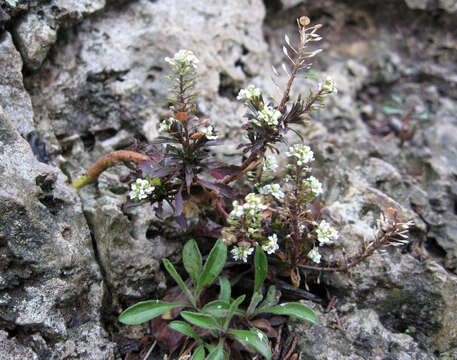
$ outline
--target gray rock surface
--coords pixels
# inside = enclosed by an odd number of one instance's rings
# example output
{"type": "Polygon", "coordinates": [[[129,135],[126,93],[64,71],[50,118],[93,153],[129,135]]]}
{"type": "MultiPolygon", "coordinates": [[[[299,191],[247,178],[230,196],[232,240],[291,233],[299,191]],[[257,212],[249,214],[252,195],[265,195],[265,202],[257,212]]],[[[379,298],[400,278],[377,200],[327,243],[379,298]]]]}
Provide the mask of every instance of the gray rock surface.
{"type": "MultiPolygon", "coordinates": [[[[163,58],[182,48],[193,49],[201,60],[198,105],[203,117],[211,117],[227,144],[215,150],[218,156],[236,162],[243,106],[234,100],[240,87],[253,83],[275,97],[278,93],[270,80],[270,63],[281,68],[283,34],[295,35],[295,18],[304,12],[323,25],[324,51],[313,66],[321,77],[327,74],[335,78],[339,92],[326,110],[314,114],[311,126],[302,129],[316,156],[314,175],[323,181],[326,191],[322,213],[340,227],[341,241],[325,257],[342,260],[342,247],[350,254],[371,238],[376,220],[386,207],[398,208],[401,218],[415,220],[410,247],[375,256],[351,274],[327,274],[320,280],[338,300],[330,313],[311,303],[319,311],[320,325],[293,323],[290,331],[298,333],[302,359],[456,359],[457,257],[457,146],[456,92],[457,86],[455,23],[456,0],[379,2],[295,1],[267,2],[247,0],[233,2],[197,0],[121,1],[52,0],[20,2],[19,7],[6,6],[7,18],[0,15],[0,28],[6,23],[14,38],[7,31],[0,38],[0,72],[0,167],[0,257],[0,337],[0,357],[43,359],[116,359],[116,345],[108,340],[114,333],[140,340],[147,328],[120,326],[115,319],[120,309],[139,299],[160,297],[166,290],[165,277],[159,266],[161,257],[173,256],[185,238],[172,228],[167,233],[149,206],[131,209],[125,215],[120,209],[129,188],[118,181],[127,170],[120,166],[105,172],[96,185],[90,185],[77,194],[64,183],[80,175],[104,153],[125,147],[137,133],[151,140],[157,135],[158,120],[167,117],[167,68],[163,58]],[[400,148],[397,134],[402,114],[393,119],[381,109],[394,93],[401,97],[404,113],[413,105],[428,116],[410,120],[416,131],[400,148]],[[54,152],[50,166],[37,161],[19,133],[25,137],[34,129],[54,152]],[[25,91],[22,76],[22,61],[25,65],[25,91]],[[113,312],[103,323],[103,313],[113,312]],[[339,316],[341,328],[335,328],[339,316]]],[[[301,76],[295,87],[295,93],[305,93],[314,82],[301,76]]],[[[277,81],[284,84],[284,74],[277,81]]]]}
{"type": "Polygon", "coordinates": [[[66,178],[58,168],[37,162],[29,146],[16,130],[6,114],[0,110],[0,211],[2,218],[0,225],[0,252],[1,256],[0,289],[0,327],[20,338],[36,332],[41,337],[42,351],[48,354],[44,357],[20,346],[13,351],[9,350],[17,340],[12,336],[0,349],[0,358],[9,359],[8,352],[17,358],[23,354],[23,359],[43,359],[84,358],[99,359],[95,350],[105,359],[114,359],[114,346],[106,337],[106,333],[101,326],[101,314],[104,295],[104,288],[101,275],[93,254],[90,235],[76,192],[65,183],[66,178]],[[90,342],[84,347],[91,347],[92,355],[86,356],[80,347],[74,346],[66,357],[60,357],[61,353],[57,346],[82,342],[90,333],[90,342]]]}
{"type": "Polygon", "coordinates": [[[33,120],[33,112],[31,100],[29,95],[26,91],[23,84],[22,67],[22,61],[20,53],[16,49],[13,42],[12,37],[9,32],[4,32],[0,37],[0,105],[5,113],[11,120],[18,131],[24,136],[28,135],[34,129],[33,120]]]}

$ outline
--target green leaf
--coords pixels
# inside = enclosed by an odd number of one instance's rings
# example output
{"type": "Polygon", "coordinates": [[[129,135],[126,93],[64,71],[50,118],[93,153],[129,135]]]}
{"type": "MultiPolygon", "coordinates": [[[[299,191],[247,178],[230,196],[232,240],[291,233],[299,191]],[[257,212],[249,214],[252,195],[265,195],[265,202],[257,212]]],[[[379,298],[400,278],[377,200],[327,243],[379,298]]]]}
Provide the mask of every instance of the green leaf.
{"type": "Polygon", "coordinates": [[[202,257],[197,244],[194,239],[188,241],[185,245],[183,249],[183,263],[185,268],[187,272],[191,278],[195,289],[196,288],[202,267],[202,257]]]}
{"type": "Polygon", "coordinates": [[[238,307],[244,300],[246,296],[244,295],[242,295],[239,297],[231,303],[227,316],[224,323],[224,329],[227,330],[231,320],[238,307]]]}
{"type": "Polygon", "coordinates": [[[172,329],[192,338],[201,344],[203,342],[202,341],[195,331],[190,325],[185,322],[181,321],[172,321],[169,325],[172,329]]]}
{"type": "Polygon", "coordinates": [[[196,350],[193,355],[191,359],[192,360],[205,360],[205,354],[204,345],[200,345],[196,350]]]}
{"type": "Polygon", "coordinates": [[[165,302],[157,300],[150,300],[146,301],[140,302],[126,309],[119,317],[119,321],[125,324],[131,325],[138,324],[148,321],[163,314],[172,309],[178,307],[190,306],[190,304],[182,302],[165,302]]]}
{"type": "Polygon", "coordinates": [[[221,339],[220,341],[217,347],[216,347],[211,351],[206,359],[207,360],[223,360],[224,358],[224,356],[223,343],[221,339]]]}
{"type": "Polygon", "coordinates": [[[252,296],[250,304],[246,312],[246,314],[249,318],[252,314],[254,314],[256,308],[258,304],[262,301],[263,297],[260,293],[257,292],[252,295],[252,296]]]}
{"type": "Polygon", "coordinates": [[[216,278],[222,270],[225,264],[227,256],[227,247],[220,238],[218,239],[211,251],[206,262],[204,266],[203,271],[198,283],[196,294],[199,295],[204,286],[211,284],[216,278]]]}
{"type": "Polygon", "coordinates": [[[207,314],[184,311],[182,313],[181,311],[181,316],[187,321],[197,326],[209,329],[221,329],[221,327],[214,317],[211,316],[207,314]]]}
{"type": "Polygon", "coordinates": [[[254,293],[259,292],[260,289],[266,277],[268,266],[267,258],[263,250],[260,246],[257,246],[254,258],[255,274],[255,282],[254,293]]]}
{"type": "Polygon", "coordinates": [[[219,279],[220,292],[219,299],[227,303],[230,303],[231,293],[231,285],[229,280],[225,277],[220,276],[219,279]]]}
{"type": "Polygon", "coordinates": [[[256,314],[261,313],[272,313],[278,315],[287,315],[291,316],[314,323],[318,322],[317,316],[315,314],[313,310],[306,306],[302,304],[295,302],[285,303],[273,307],[261,308],[256,311],[256,314]]]}
{"type": "Polygon", "coordinates": [[[253,348],[267,359],[271,359],[272,355],[270,347],[268,343],[267,336],[257,329],[253,331],[249,330],[236,330],[230,329],[229,333],[232,337],[243,345],[249,347],[253,348]]]}
{"type": "Polygon", "coordinates": [[[196,302],[195,298],[185,284],[181,277],[176,270],[169,260],[165,258],[164,260],[163,258],[163,263],[166,269],[185,293],[193,305],[195,306],[196,302]]]}
{"type": "Polygon", "coordinates": [[[201,311],[205,313],[213,316],[219,318],[225,318],[230,307],[229,303],[220,300],[216,300],[206,304],[202,309],[201,311]]]}
{"type": "Polygon", "coordinates": [[[260,308],[263,308],[270,307],[277,304],[276,293],[277,293],[276,288],[272,285],[268,288],[267,295],[266,294],[264,301],[261,303],[260,308]]]}

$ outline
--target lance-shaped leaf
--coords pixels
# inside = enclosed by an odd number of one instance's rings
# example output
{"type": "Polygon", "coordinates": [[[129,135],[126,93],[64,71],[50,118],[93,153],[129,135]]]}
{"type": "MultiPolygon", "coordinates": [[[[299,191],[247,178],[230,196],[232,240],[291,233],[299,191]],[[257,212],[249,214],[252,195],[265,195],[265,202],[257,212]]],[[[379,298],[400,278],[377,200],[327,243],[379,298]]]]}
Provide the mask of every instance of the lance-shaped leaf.
{"type": "Polygon", "coordinates": [[[180,216],[183,212],[183,201],[182,192],[183,186],[182,184],[175,196],[174,205],[174,215],[175,217],[180,216]]]}
{"type": "Polygon", "coordinates": [[[183,249],[183,261],[184,267],[191,278],[195,289],[201,272],[202,266],[202,257],[197,244],[194,239],[188,241],[185,245],[183,249]]]}
{"type": "Polygon", "coordinates": [[[172,321],[169,325],[172,329],[192,338],[198,342],[198,343],[202,344],[202,341],[195,331],[190,325],[185,322],[181,321],[172,321]]]}
{"type": "Polygon", "coordinates": [[[147,301],[140,302],[126,309],[119,317],[119,321],[125,324],[132,325],[139,324],[150,320],[163,314],[172,309],[177,307],[181,307],[190,306],[190,304],[182,302],[165,302],[157,300],[151,300],[147,301]]]}
{"type": "Polygon", "coordinates": [[[231,198],[237,195],[237,191],[234,190],[234,189],[227,185],[219,183],[212,183],[208,181],[197,178],[197,182],[202,186],[205,188],[210,189],[216,192],[217,193],[222,195],[228,198],[231,198]]]}
{"type": "Polygon", "coordinates": [[[254,293],[259,292],[260,289],[266,277],[268,266],[267,258],[263,250],[260,246],[257,246],[254,258],[255,276],[255,280],[254,293]]]}
{"type": "Polygon", "coordinates": [[[267,294],[265,297],[264,301],[260,304],[259,308],[263,308],[272,307],[272,306],[277,304],[278,300],[277,299],[277,292],[275,286],[271,285],[268,289],[267,294]]]}
{"type": "Polygon", "coordinates": [[[154,178],[155,177],[159,178],[162,177],[166,176],[176,171],[176,168],[172,167],[162,167],[152,160],[146,160],[146,161],[139,162],[138,167],[141,171],[144,177],[154,178]]]}
{"type": "Polygon", "coordinates": [[[224,357],[223,343],[221,339],[217,347],[214,348],[209,354],[206,360],[223,360],[225,356],[224,357]]]}
{"type": "Polygon", "coordinates": [[[163,263],[166,269],[185,293],[193,305],[197,304],[195,298],[192,294],[188,288],[185,284],[181,277],[169,260],[165,258],[164,260],[163,258],[163,263]]]}
{"type": "Polygon", "coordinates": [[[217,322],[215,318],[207,314],[191,312],[187,311],[183,311],[180,315],[187,321],[192,324],[203,328],[212,329],[221,329],[221,325],[217,322]]]}
{"type": "Polygon", "coordinates": [[[231,293],[231,285],[229,280],[225,277],[221,276],[220,278],[219,276],[219,281],[220,291],[219,300],[226,302],[227,304],[230,303],[231,293]]]}
{"type": "Polygon", "coordinates": [[[232,329],[228,331],[232,337],[243,345],[248,347],[252,347],[267,359],[271,359],[272,355],[270,347],[266,335],[259,330],[236,330],[232,329]]]}
{"type": "Polygon", "coordinates": [[[204,286],[211,284],[216,278],[222,270],[225,264],[227,256],[227,247],[220,238],[216,242],[210,253],[206,262],[199,280],[196,292],[197,298],[204,286]]]}
{"type": "Polygon", "coordinates": [[[202,345],[200,345],[196,350],[193,355],[191,359],[192,360],[205,360],[205,353],[204,346],[202,345]]]}
{"type": "Polygon", "coordinates": [[[256,312],[256,314],[263,313],[272,313],[278,315],[286,315],[291,316],[314,323],[318,322],[317,316],[315,314],[313,310],[306,306],[302,304],[295,302],[285,303],[271,307],[263,308],[259,308],[256,312]]]}
{"type": "Polygon", "coordinates": [[[231,303],[227,316],[224,323],[224,329],[227,330],[232,318],[234,314],[238,309],[238,306],[244,301],[245,297],[245,295],[242,295],[239,297],[231,303]]]}

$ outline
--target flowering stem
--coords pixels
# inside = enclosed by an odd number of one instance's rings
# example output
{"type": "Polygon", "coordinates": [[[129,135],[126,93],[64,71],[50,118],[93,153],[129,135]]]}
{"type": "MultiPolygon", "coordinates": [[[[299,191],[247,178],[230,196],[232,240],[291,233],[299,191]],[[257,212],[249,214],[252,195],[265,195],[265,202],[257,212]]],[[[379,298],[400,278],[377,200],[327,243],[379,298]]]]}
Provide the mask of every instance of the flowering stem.
{"type": "Polygon", "coordinates": [[[315,270],[320,271],[333,272],[346,271],[356,266],[369,257],[373,255],[375,251],[389,244],[389,240],[395,236],[398,233],[397,224],[393,224],[392,229],[377,236],[375,240],[368,245],[363,252],[355,255],[346,264],[341,266],[325,267],[306,265],[299,265],[300,268],[307,270],[315,270]]]}
{"type": "Polygon", "coordinates": [[[88,170],[87,175],[78,178],[71,184],[75,189],[79,189],[88,184],[97,180],[101,173],[107,169],[121,162],[127,161],[136,163],[137,164],[142,161],[148,160],[152,159],[148,156],[137,152],[126,150],[118,150],[110,153],[104,156],[100,159],[88,170]]]}

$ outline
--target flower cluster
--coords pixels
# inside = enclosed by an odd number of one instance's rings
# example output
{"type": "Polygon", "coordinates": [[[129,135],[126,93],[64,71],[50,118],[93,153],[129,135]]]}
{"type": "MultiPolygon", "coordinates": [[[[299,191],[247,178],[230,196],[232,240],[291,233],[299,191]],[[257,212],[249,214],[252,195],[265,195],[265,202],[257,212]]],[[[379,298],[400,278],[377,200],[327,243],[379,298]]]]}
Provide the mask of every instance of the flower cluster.
{"type": "Polygon", "coordinates": [[[257,88],[253,85],[249,85],[246,89],[241,89],[237,97],[237,100],[249,102],[257,101],[260,97],[262,93],[261,89],[257,88]]]}
{"type": "Polygon", "coordinates": [[[233,255],[234,260],[241,260],[245,263],[247,262],[247,258],[253,253],[254,249],[253,247],[245,246],[235,246],[231,251],[232,257],[233,255]]]}
{"type": "Polygon", "coordinates": [[[265,171],[269,171],[273,172],[277,169],[279,165],[278,164],[277,159],[275,156],[267,155],[269,156],[265,156],[262,165],[262,170],[265,171]]]}
{"type": "Polygon", "coordinates": [[[299,166],[301,166],[310,162],[314,160],[314,154],[310,147],[306,145],[298,144],[294,144],[296,145],[291,146],[286,153],[287,156],[296,158],[297,164],[299,166]]]}
{"type": "Polygon", "coordinates": [[[336,94],[337,93],[337,89],[335,83],[331,78],[327,77],[325,81],[323,83],[319,83],[318,88],[319,91],[322,91],[321,97],[326,97],[332,94],[336,94]]]}
{"type": "Polygon", "coordinates": [[[272,234],[274,235],[268,236],[267,240],[263,241],[262,244],[262,249],[269,254],[272,254],[276,252],[279,248],[277,235],[276,234],[272,234]]]}
{"type": "Polygon", "coordinates": [[[196,69],[199,62],[198,58],[194,55],[192,51],[180,49],[172,58],[166,56],[165,61],[174,67],[178,72],[182,73],[186,73],[191,72],[192,68],[196,69]]]}
{"type": "Polygon", "coordinates": [[[167,120],[165,120],[160,123],[159,132],[170,132],[172,126],[176,121],[176,119],[172,117],[171,117],[167,120]]]}
{"type": "Polygon", "coordinates": [[[319,242],[320,245],[329,244],[333,243],[334,241],[338,239],[338,233],[329,223],[324,220],[322,220],[316,229],[317,238],[319,242]]]}
{"type": "Polygon", "coordinates": [[[281,200],[285,195],[283,191],[281,191],[281,189],[280,184],[268,184],[259,189],[260,194],[267,195],[271,195],[277,199],[277,200],[281,200]]]}
{"type": "Polygon", "coordinates": [[[316,263],[320,263],[321,257],[321,253],[320,255],[319,251],[317,247],[314,247],[308,252],[307,257],[310,259],[314,262],[316,263]]]}
{"type": "Polygon", "coordinates": [[[306,189],[315,197],[316,197],[324,192],[323,191],[322,185],[318,179],[313,176],[310,176],[304,180],[303,183],[306,189]]]}
{"type": "Polygon", "coordinates": [[[248,233],[252,233],[257,232],[260,227],[260,220],[262,216],[262,212],[268,207],[264,203],[263,196],[253,193],[247,194],[244,200],[244,204],[239,204],[237,200],[233,202],[233,209],[229,215],[227,222],[232,225],[237,225],[240,220],[244,220],[246,225],[248,225],[248,233]]]}
{"type": "Polygon", "coordinates": [[[282,118],[282,113],[270,106],[264,104],[260,104],[260,109],[257,114],[257,118],[251,119],[251,123],[252,123],[258,126],[266,126],[273,129],[277,129],[280,122],[278,121],[282,118]]]}
{"type": "Polygon", "coordinates": [[[131,185],[131,191],[129,192],[129,196],[131,200],[136,201],[140,201],[147,198],[155,189],[155,188],[148,179],[138,179],[133,183],[131,185]]]}

